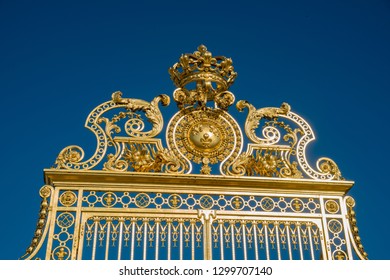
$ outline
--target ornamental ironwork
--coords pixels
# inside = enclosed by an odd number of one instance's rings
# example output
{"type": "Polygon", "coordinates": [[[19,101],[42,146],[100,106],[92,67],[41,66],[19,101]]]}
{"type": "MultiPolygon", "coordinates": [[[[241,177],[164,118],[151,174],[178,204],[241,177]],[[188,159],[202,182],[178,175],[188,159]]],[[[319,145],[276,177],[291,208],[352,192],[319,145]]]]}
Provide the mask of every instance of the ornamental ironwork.
{"type": "Polygon", "coordinates": [[[247,101],[241,100],[235,104],[238,111],[248,110],[244,130],[249,142],[243,152],[243,134],[237,122],[228,112],[229,107],[234,104],[235,96],[227,90],[236,77],[231,59],[222,56],[214,57],[202,44],[194,54],[182,55],[177,63],[168,70],[177,88],[173,94],[179,110],[169,121],[166,131],[166,139],[167,147],[163,147],[161,135],[164,123],[159,104],[167,107],[170,103],[169,96],[161,94],[149,102],[139,99],[123,98],[120,91],[112,93],[112,99],[96,107],[87,118],[86,127],[94,133],[97,139],[96,152],[88,159],[84,159],[85,153],[81,147],[74,145],[68,146],[61,151],[55,162],[55,169],[86,170],[98,169],[100,163],[101,170],[125,172],[156,172],[178,174],[190,174],[195,172],[192,166],[200,165],[197,171],[201,174],[217,174],[211,166],[219,164],[219,173],[225,176],[249,176],[291,178],[306,178],[322,180],[342,180],[341,172],[334,161],[325,157],[319,158],[314,169],[306,157],[306,148],[315,138],[312,128],[302,117],[292,111],[289,104],[283,103],[280,108],[270,107],[257,109],[247,101]],[[146,120],[151,126],[148,131],[146,120]],[[207,106],[213,102],[214,107],[207,106]],[[260,128],[261,136],[257,135],[260,128]],[[188,89],[191,84],[194,88],[188,89]]]}
{"type": "Polygon", "coordinates": [[[109,100],[97,106],[87,117],[85,125],[96,137],[96,150],[88,157],[80,146],[71,145],[61,150],[52,168],[44,170],[46,184],[40,191],[42,202],[36,232],[31,243],[22,259],[42,258],[59,260],[78,259],[341,259],[367,258],[358,233],[354,209],[355,201],[346,195],[354,183],[343,178],[337,164],[331,158],[321,157],[313,164],[308,160],[307,147],[315,138],[312,127],[285,102],[278,107],[257,108],[246,100],[238,100],[229,89],[237,77],[231,58],[215,56],[202,45],[194,52],[185,54],[168,70],[175,87],[172,97],[178,109],[165,126],[160,106],[170,106],[171,98],[163,93],[150,101],[126,97],[119,91],[114,92],[109,100]],[[231,114],[232,110],[238,113],[246,111],[246,121],[241,125],[231,114]]]}

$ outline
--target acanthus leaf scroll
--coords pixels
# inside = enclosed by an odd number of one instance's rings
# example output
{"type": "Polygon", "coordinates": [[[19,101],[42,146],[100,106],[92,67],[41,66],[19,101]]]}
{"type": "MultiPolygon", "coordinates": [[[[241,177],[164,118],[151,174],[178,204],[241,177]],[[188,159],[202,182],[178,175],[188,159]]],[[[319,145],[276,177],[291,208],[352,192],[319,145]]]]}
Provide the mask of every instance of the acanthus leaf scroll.
{"type": "Polygon", "coordinates": [[[154,98],[150,103],[140,99],[122,98],[122,92],[118,91],[112,94],[112,100],[101,104],[92,111],[87,119],[85,126],[94,133],[97,139],[97,147],[94,155],[90,158],[83,161],[85,152],[81,147],[74,145],[69,146],[63,149],[58,156],[55,162],[55,168],[60,169],[90,170],[99,164],[106,155],[107,161],[103,163],[103,170],[115,171],[156,172],[183,173],[187,168],[185,163],[175,157],[173,153],[162,147],[161,139],[155,138],[161,131],[163,127],[163,117],[158,107],[159,102],[164,106],[170,105],[170,98],[166,95],[160,95],[154,98]],[[149,131],[144,131],[146,125],[140,113],[143,113],[152,127],[149,131]],[[110,117],[103,116],[110,111],[118,110],[119,108],[120,112],[110,117]],[[115,153],[106,153],[113,146],[115,153]],[[116,136],[123,131],[127,136],[116,136]],[[124,121],[123,125],[118,124],[124,121]]]}
{"type": "Polygon", "coordinates": [[[246,101],[239,101],[236,106],[239,111],[243,111],[244,108],[248,108],[248,113],[245,125],[245,132],[247,136],[253,143],[249,143],[247,151],[241,154],[228,168],[228,175],[277,177],[286,178],[309,178],[319,180],[343,180],[341,173],[336,163],[331,159],[324,157],[318,159],[316,164],[317,170],[313,169],[308,162],[306,155],[306,149],[308,144],[315,139],[314,132],[306,121],[298,115],[291,111],[291,107],[287,103],[283,103],[280,108],[270,107],[257,109],[251,104],[246,101]],[[256,131],[263,121],[262,132],[263,138],[256,135],[256,131]]]}

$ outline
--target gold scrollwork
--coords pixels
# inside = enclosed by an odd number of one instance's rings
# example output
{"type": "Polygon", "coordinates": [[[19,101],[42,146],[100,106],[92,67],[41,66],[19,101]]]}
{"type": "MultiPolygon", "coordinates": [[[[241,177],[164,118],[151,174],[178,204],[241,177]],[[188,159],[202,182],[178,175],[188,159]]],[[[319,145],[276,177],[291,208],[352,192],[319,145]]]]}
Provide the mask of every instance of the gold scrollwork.
{"type": "Polygon", "coordinates": [[[242,132],[236,121],[226,110],[235,102],[235,95],[228,90],[237,75],[232,64],[232,60],[223,56],[214,57],[203,44],[195,52],[182,55],[177,63],[169,69],[170,76],[176,86],[173,97],[180,109],[171,119],[166,130],[167,148],[162,147],[161,139],[153,138],[160,134],[164,126],[163,117],[157,105],[168,106],[171,98],[163,94],[156,97],[150,102],[139,99],[123,98],[122,92],[117,91],[112,94],[112,99],[96,107],[88,116],[85,126],[94,133],[97,139],[97,147],[93,156],[85,160],[83,148],[75,145],[68,146],[59,153],[55,163],[56,168],[63,169],[88,170],[96,166],[106,157],[102,170],[126,172],[158,172],[178,174],[187,174],[192,172],[192,162],[200,165],[200,174],[209,175],[213,173],[211,165],[220,163],[219,170],[222,175],[231,176],[259,176],[301,179],[308,178],[319,180],[342,180],[341,172],[333,160],[323,157],[317,160],[315,170],[308,162],[306,156],[307,145],[315,139],[312,129],[304,119],[292,112],[289,104],[284,103],[279,107],[269,107],[257,109],[247,101],[242,100],[237,102],[236,106],[239,111],[248,110],[245,125],[245,132],[250,142],[246,151],[242,154],[242,132]],[[215,108],[205,106],[208,101],[215,101],[215,108]],[[110,116],[104,114],[114,109],[120,112],[110,116]],[[151,125],[151,129],[147,130],[143,114],[151,125]],[[262,124],[262,136],[257,136],[256,131],[262,124]],[[109,147],[115,148],[115,153],[106,153],[109,147]],[[118,133],[126,134],[125,138],[118,133]]]}
{"type": "Polygon", "coordinates": [[[166,95],[159,95],[151,101],[123,97],[120,91],[113,92],[110,100],[99,105],[88,116],[85,125],[97,138],[95,153],[87,159],[82,148],[76,145],[67,146],[59,154],[55,162],[55,168],[73,171],[46,173],[48,182],[61,182],[54,196],[58,201],[52,201],[53,187],[46,185],[39,190],[42,200],[36,231],[30,246],[22,258],[33,258],[47,240],[46,257],[61,260],[80,257],[83,249],[78,244],[91,245],[93,254],[105,242],[107,248],[132,242],[130,250],[136,250],[137,245],[149,254],[151,245],[157,245],[156,253],[165,246],[204,246],[204,258],[211,258],[213,250],[209,245],[231,248],[253,248],[264,250],[274,258],[280,250],[291,258],[300,249],[300,257],[311,254],[311,258],[319,257],[312,250],[319,250],[326,257],[337,259],[351,259],[349,241],[360,258],[367,258],[359,237],[354,209],[355,201],[349,196],[343,200],[335,195],[352,183],[318,182],[319,188],[311,192],[310,186],[316,188],[317,183],[297,179],[328,180],[342,180],[341,172],[335,162],[328,158],[319,158],[313,169],[306,156],[307,147],[315,138],[313,130],[303,118],[291,111],[290,105],[284,103],[279,107],[256,108],[246,101],[237,101],[236,106],[239,111],[248,110],[245,122],[245,133],[250,142],[243,153],[243,134],[240,127],[228,110],[235,102],[235,96],[229,89],[237,75],[229,58],[215,57],[202,45],[193,54],[184,54],[169,71],[176,88],[172,95],[180,110],[173,115],[166,127],[164,147],[162,138],[157,138],[164,129],[164,121],[159,106],[169,106],[170,98],[166,95]],[[109,173],[113,172],[168,173],[169,176],[157,176],[150,182],[146,174],[132,175],[129,182],[118,174],[112,174],[118,181],[109,179],[99,182],[92,180],[86,184],[73,182],[67,187],[61,185],[81,177],[89,180],[100,172],[73,172],[93,169],[98,166],[109,173]],[[285,178],[289,180],[247,178],[241,186],[237,178],[221,178],[225,176],[251,176],[285,178]],[[211,169],[217,164],[222,176],[207,176],[218,172],[211,169]],[[196,172],[209,177],[191,176],[194,164],[196,172]],[[80,216],[80,207],[88,211],[80,216]],[[48,240],[44,239],[48,232],[52,233],[48,240]],[[185,192],[186,183],[192,190],[185,192]],[[345,209],[349,223],[345,219],[345,209]],[[327,194],[319,193],[324,189],[327,194]]]}
{"type": "MultiPolygon", "coordinates": [[[[130,121],[131,119],[126,123],[126,131],[129,136],[136,137],[146,137],[151,138],[159,134],[163,127],[163,118],[158,106],[159,101],[164,106],[168,106],[170,102],[170,97],[164,94],[158,96],[153,99],[150,103],[143,100],[138,99],[126,98],[122,98],[122,93],[119,91],[113,93],[112,98],[115,103],[119,105],[125,105],[128,112],[132,112],[143,111],[148,120],[153,126],[151,130],[146,132],[140,131],[145,127],[142,125],[134,125],[136,126],[135,130],[130,121]]],[[[110,122],[103,118],[103,120],[107,122],[111,125],[117,121],[117,119],[114,119],[110,122]]]]}
{"type": "Polygon", "coordinates": [[[308,177],[313,179],[328,180],[342,180],[341,172],[336,164],[333,160],[324,157],[319,159],[316,165],[318,170],[314,170],[309,164],[306,157],[306,148],[309,143],[315,139],[314,133],[308,123],[299,116],[291,111],[290,107],[287,103],[283,103],[280,108],[273,108],[273,107],[257,109],[252,105],[246,101],[239,101],[237,104],[237,109],[242,112],[244,108],[248,108],[248,113],[245,125],[245,132],[247,136],[253,143],[248,144],[248,148],[246,152],[240,155],[229,167],[229,175],[251,176],[256,175],[270,177],[293,178],[303,178],[303,173],[308,177]],[[263,119],[265,122],[262,131],[264,138],[258,137],[255,132],[263,119]],[[294,128],[280,119],[285,119],[293,124],[294,128]],[[297,159],[292,161],[291,156],[297,159]]]}
{"type": "Polygon", "coordinates": [[[97,146],[94,155],[90,158],[83,161],[84,157],[84,151],[81,147],[74,145],[69,146],[63,149],[59,154],[55,162],[56,169],[82,169],[86,170],[91,169],[101,162],[109,146],[117,145],[113,139],[113,132],[118,133],[122,130],[116,123],[123,119],[129,118],[124,127],[125,132],[131,137],[136,138],[151,138],[159,134],[163,127],[163,117],[158,107],[158,103],[162,103],[163,106],[168,106],[170,98],[166,95],[160,95],[155,98],[150,103],[144,100],[127,98],[122,98],[122,93],[118,91],[112,94],[112,100],[104,103],[95,108],[89,115],[86,122],[85,127],[92,131],[95,135],[97,139],[97,146]],[[134,113],[139,111],[144,112],[148,120],[152,125],[152,130],[144,132],[144,123],[140,117],[134,113]],[[120,108],[127,110],[118,114],[111,118],[103,117],[103,114],[111,110],[120,108]],[[105,129],[100,125],[105,122],[105,129]]]}
{"type": "Polygon", "coordinates": [[[253,105],[244,100],[238,101],[236,106],[239,111],[242,112],[244,108],[248,108],[248,112],[247,119],[245,125],[245,132],[248,138],[253,142],[259,144],[273,144],[277,143],[280,139],[280,132],[276,129],[268,128],[269,130],[263,130],[263,133],[265,133],[266,138],[263,139],[258,137],[255,132],[256,128],[258,128],[261,119],[264,118],[268,120],[276,119],[281,115],[286,115],[290,111],[290,107],[287,103],[283,103],[280,108],[262,108],[257,110],[253,105]]]}

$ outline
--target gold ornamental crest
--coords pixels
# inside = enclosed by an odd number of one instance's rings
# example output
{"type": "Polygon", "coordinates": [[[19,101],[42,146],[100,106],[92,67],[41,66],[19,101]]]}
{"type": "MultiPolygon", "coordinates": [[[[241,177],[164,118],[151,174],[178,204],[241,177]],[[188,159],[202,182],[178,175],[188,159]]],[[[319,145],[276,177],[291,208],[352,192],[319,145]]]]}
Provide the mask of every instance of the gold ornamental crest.
{"type": "Polygon", "coordinates": [[[202,109],[190,107],[180,111],[174,116],[168,126],[170,128],[167,135],[167,141],[169,148],[176,152],[178,157],[183,157],[198,164],[202,163],[203,165],[201,172],[207,175],[211,170],[208,164],[215,164],[219,162],[223,162],[227,159],[232,157],[237,156],[242,146],[242,139],[241,132],[238,125],[235,121],[228,113],[223,110],[219,109],[204,108],[202,109]]]}
{"type": "Polygon", "coordinates": [[[112,94],[112,99],[96,107],[87,118],[86,127],[95,134],[97,141],[96,152],[89,158],[84,158],[84,150],[76,145],[71,145],[63,149],[56,159],[55,168],[73,170],[88,170],[101,167],[105,171],[126,172],[144,172],[179,174],[219,174],[211,170],[211,165],[218,164],[219,173],[223,176],[273,177],[298,179],[305,178],[319,180],[344,180],[337,165],[332,159],[325,157],[318,158],[314,168],[306,156],[306,148],[315,138],[314,132],[306,120],[291,110],[291,106],[285,103],[278,107],[257,108],[245,100],[235,101],[235,95],[228,90],[237,77],[231,57],[215,56],[202,44],[195,52],[181,55],[178,62],[167,70],[176,87],[172,96],[179,110],[171,118],[165,132],[167,148],[159,136],[164,127],[164,119],[158,105],[169,106],[171,98],[167,95],[161,93],[150,102],[140,99],[122,97],[122,92],[117,91],[112,94]],[[240,112],[247,111],[247,116],[243,128],[248,142],[244,151],[243,131],[229,112],[231,108],[240,112]]]}
{"type": "Polygon", "coordinates": [[[311,157],[307,157],[307,148],[315,139],[314,131],[306,120],[293,111],[289,104],[283,103],[278,107],[257,108],[246,100],[235,100],[234,94],[228,90],[237,76],[231,59],[223,56],[215,56],[202,44],[195,52],[183,54],[168,71],[176,87],[171,96],[160,94],[149,101],[125,96],[119,91],[115,91],[108,100],[92,109],[85,122],[85,127],[97,137],[96,149],[84,152],[81,146],[71,145],[61,150],[52,168],[44,171],[46,185],[40,189],[41,203],[37,226],[32,240],[22,259],[44,258],[53,260],[98,259],[206,259],[344,259],[367,259],[356,224],[355,202],[352,197],[344,196],[354,183],[344,180],[336,163],[330,158],[322,157],[313,162],[311,157]],[[163,112],[167,106],[176,107],[167,124],[163,112]],[[246,118],[234,119],[236,114],[246,113],[246,118]]]}

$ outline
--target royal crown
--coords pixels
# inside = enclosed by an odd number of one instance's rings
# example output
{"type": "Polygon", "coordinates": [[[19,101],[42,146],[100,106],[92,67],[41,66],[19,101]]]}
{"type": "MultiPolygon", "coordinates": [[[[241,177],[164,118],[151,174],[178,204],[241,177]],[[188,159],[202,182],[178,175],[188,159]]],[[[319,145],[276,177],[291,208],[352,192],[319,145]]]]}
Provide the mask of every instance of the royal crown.
{"type": "Polygon", "coordinates": [[[213,57],[211,52],[207,51],[207,47],[201,44],[193,54],[185,54],[181,55],[179,62],[175,63],[169,70],[170,76],[177,88],[183,92],[188,96],[195,93],[199,95],[204,95],[204,102],[216,99],[215,97],[226,91],[233,83],[237,75],[232,64],[232,59],[221,56],[213,57]]]}

